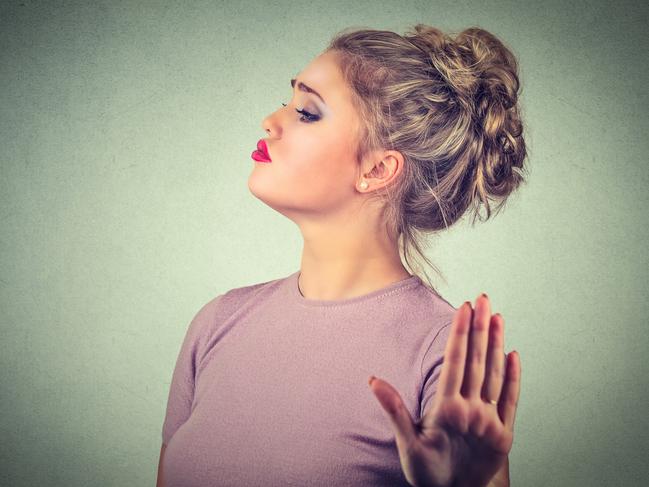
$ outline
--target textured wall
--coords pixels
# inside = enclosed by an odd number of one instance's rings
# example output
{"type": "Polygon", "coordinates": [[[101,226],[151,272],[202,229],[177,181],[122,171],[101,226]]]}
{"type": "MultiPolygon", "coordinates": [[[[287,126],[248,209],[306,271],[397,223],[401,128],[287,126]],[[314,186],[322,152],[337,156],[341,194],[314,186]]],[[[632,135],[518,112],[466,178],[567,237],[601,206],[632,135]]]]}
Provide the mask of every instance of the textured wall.
{"type": "Polygon", "coordinates": [[[648,105],[647,86],[648,10],[645,2],[425,2],[421,1],[239,2],[33,2],[3,1],[0,7],[0,303],[2,307],[0,351],[0,484],[14,486],[153,485],[160,446],[160,433],[172,368],[189,320],[205,302],[227,289],[285,276],[298,269],[302,242],[294,224],[250,195],[246,182],[254,163],[249,156],[263,132],[260,121],[292,96],[289,80],[323,49],[335,31],[351,25],[402,31],[418,21],[454,31],[474,24],[490,30],[511,45],[521,64],[522,97],[531,172],[529,180],[498,217],[481,226],[460,225],[434,239],[427,254],[445,274],[438,288],[456,306],[486,290],[495,310],[505,317],[506,350],[519,350],[523,375],[514,446],[509,458],[513,486],[584,486],[647,485],[648,415],[647,315],[648,105]]]}

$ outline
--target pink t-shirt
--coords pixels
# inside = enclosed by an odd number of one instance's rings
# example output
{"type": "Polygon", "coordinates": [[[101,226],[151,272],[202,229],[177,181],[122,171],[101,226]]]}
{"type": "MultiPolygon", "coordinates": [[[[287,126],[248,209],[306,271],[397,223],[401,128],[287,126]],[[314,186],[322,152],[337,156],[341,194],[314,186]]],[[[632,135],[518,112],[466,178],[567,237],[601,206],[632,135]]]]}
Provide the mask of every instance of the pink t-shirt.
{"type": "Polygon", "coordinates": [[[251,486],[409,486],[401,469],[392,424],[367,383],[371,374],[384,379],[398,390],[414,421],[419,420],[434,395],[450,327],[456,309],[414,276],[364,295],[340,300],[316,300],[303,297],[298,287],[299,270],[285,278],[233,289],[205,303],[190,323],[180,350],[171,381],[161,440],[167,445],[162,466],[166,487],[251,486]]]}

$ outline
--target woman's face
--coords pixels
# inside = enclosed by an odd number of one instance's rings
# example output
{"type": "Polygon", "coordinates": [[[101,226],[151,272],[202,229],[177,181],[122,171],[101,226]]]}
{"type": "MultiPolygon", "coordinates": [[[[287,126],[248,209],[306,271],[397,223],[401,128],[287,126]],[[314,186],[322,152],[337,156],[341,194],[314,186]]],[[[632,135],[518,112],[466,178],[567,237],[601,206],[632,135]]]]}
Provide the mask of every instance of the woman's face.
{"type": "Polygon", "coordinates": [[[262,125],[267,135],[265,139],[272,163],[252,161],[254,166],[248,180],[248,188],[260,200],[299,223],[305,217],[321,217],[345,211],[352,200],[360,195],[356,189],[361,176],[354,157],[358,117],[352,105],[350,91],[346,85],[338,68],[335,52],[330,51],[318,55],[296,78],[291,98],[286,103],[264,119],[262,125]],[[299,83],[303,83],[321,96],[300,89],[299,83]],[[305,111],[312,115],[298,113],[295,109],[305,111]]]}

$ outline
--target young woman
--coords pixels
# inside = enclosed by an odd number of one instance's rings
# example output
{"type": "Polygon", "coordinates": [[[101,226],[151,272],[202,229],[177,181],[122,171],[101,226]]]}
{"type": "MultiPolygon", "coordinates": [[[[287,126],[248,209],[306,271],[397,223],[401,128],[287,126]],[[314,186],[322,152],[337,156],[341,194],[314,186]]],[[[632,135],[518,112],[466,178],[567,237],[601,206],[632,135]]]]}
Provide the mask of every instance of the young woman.
{"type": "Polygon", "coordinates": [[[485,207],[489,218],[491,201],[499,208],[522,181],[526,152],[517,102],[519,83],[516,58],[495,36],[479,28],[466,29],[453,38],[432,27],[419,24],[405,35],[372,29],[342,31],[291,83],[294,98],[262,121],[268,137],[259,141],[248,185],[253,195],[297,224],[305,240],[300,269],[286,277],[226,291],[202,307],[190,323],[173,373],[163,431],[158,486],[330,485],[509,486],[508,455],[513,443],[513,426],[520,388],[521,366],[517,352],[504,353],[504,319],[492,313],[486,294],[455,309],[428,283],[406,269],[412,247],[426,262],[417,239],[423,234],[447,229],[471,208],[485,207]]]}

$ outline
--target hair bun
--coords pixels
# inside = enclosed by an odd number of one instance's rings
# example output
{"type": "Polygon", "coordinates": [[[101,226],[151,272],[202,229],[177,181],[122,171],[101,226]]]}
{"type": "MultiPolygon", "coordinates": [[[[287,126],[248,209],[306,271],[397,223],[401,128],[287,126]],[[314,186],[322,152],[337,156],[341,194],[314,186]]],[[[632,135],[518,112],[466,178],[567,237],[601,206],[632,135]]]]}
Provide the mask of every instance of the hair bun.
{"type": "Polygon", "coordinates": [[[484,180],[486,192],[499,196],[509,191],[508,182],[511,178],[513,169],[521,166],[526,153],[522,135],[523,128],[517,104],[520,85],[517,62],[515,56],[501,41],[488,31],[475,27],[461,31],[455,40],[459,49],[464,50],[473,59],[472,68],[478,76],[477,90],[473,94],[476,121],[482,129],[485,141],[484,148],[484,180]]]}
{"type": "Polygon", "coordinates": [[[520,85],[516,58],[508,47],[492,33],[477,27],[464,29],[454,37],[432,26],[417,23],[412,29],[403,37],[424,53],[433,69],[430,76],[442,79],[452,93],[451,103],[460,105],[470,115],[476,133],[481,135],[480,147],[476,149],[477,179],[476,195],[485,205],[489,214],[488,199],[503,197],[513,190],[521,180],[516,168],[521,168],[526,154],[525,144],[522,135],[523,128],[517,104],[520,85]]]}
{"type": "Polygon", "coordinates": [[[473,27],[463,30],[454,38],[434,27],[423,24],[417,24],[404,37],[428,56],[437,72],[449,85],[457,95],[472,98],[479,96],[489,95],[493,102],[501,103],[506,110],[512,107],[517,103],[519,86],[518,67],[515,56],[498,38],[484,29],[473,27]]]}
{"type": "Polygon", "coordinates": [[[502,104],[505,109],[510,109],[516,104],[518,97],[518,91],[520,86],[518,74],[518,66],[515,56],[501,41],[488,31],[474,27],[463,31],[457,36],[456,41],[459,49],[463,49],[469,52],[474,61],[474,68],[479,75],[481,88],[491,97],[492,101],[502,104]]]}

